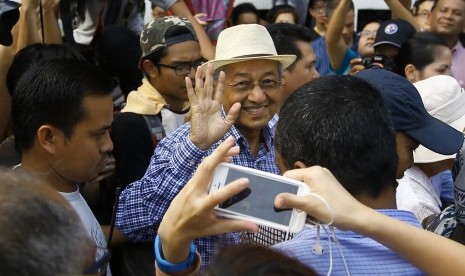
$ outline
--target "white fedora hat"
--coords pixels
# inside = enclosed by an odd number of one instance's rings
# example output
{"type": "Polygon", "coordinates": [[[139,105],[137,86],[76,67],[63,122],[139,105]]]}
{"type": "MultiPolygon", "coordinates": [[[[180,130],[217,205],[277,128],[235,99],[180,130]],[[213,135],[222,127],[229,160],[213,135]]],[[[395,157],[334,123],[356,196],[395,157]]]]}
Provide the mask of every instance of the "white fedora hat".
{"type": "MultiPolygon", "coordinates": [[[[450,76],[444,75],[438,75],[419,81],[414,84],[420,94],[425,107],[429,114],[461,132],[463,132],[465,127],[465,90],[460,85],[456,79],[450,76]]],[[[455,158],[455,155],[442,155],[432,151],[420,145],[414,152],[414,163],[428,163],[455,158]]],[[[440,141],[443,143],[449,143],[449,141],[440,141]]]]}
{"type": "Polygon", "coordinates": [[[268,31],[264,26],[256,24],[243,24],[228,28],[222,31],[218,37],[215,56],[215,59],[203,64],[201,68],[205,71],[208,64],[212,64],[215,70],[223,66],[228,64],[257,59],[273,60],[281,63],[283,70],[289,66],[295,61],[296,57],[295,55],[278,55],[272,39],[268,31]]]}

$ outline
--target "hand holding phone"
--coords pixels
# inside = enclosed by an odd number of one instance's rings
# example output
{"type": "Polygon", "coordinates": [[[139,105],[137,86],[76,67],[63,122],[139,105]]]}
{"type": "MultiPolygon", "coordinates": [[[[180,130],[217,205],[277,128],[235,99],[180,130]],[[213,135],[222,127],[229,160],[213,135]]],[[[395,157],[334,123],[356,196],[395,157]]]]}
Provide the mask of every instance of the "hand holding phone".
{"type": "Polygon", "coordinates": [[[227,163],[221,163],[215,170],[209,189],[209,194],[222,188],[232,181],[244,177],[249,179],[249,187],[236,195],[216,206],[215,209],[218,215],[228,218],[243,220],[284,231],[288,231],[294,233],[300,232],[304,227],[306,218],[306,213],[295,209],[278,209],[274,207],[275,198],[278,194],[285,193],[290,193],[296,195],[305,195],[309,193],[309,187],[301,182],[273,174],[227,163]]]}

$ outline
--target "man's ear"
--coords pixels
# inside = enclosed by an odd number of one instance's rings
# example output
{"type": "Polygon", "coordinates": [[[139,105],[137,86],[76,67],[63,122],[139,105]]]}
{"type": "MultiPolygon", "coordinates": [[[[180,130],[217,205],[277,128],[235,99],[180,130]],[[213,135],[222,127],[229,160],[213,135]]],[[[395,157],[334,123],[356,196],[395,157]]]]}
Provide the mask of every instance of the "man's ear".
{"type": "Polygon", "coordinates": [[[307,168],[307,167],[304,163],[300,161],[296,161],[294,164],[294,168],[297,169],[307,168]]]}
{"type": "Polygon", "coordinates": [[[418,71],[416,67],[412,64],[408,64],[404,69],[404,72],[407,79],[411,82],[415,82],[418,78],[418,71]]]}
{"type": "Polygon", "coordinates": [[[49,125],[42,125],[37,131],[37,136],[38,144],[46,151],[50,154],[54,155],[56,153],[57,149],[56,147],[59,140],[63,135],[62,131],[59,130],[53,126],[49,125]]]}
{"type": "Polygon", "coordinates": [[[151,79],[155,78],[158,72],[157,68],[151,61],[146,59],[147,60],[143,60],[142,64],[142,68],[143,70],[150,78],[151,79]]]}

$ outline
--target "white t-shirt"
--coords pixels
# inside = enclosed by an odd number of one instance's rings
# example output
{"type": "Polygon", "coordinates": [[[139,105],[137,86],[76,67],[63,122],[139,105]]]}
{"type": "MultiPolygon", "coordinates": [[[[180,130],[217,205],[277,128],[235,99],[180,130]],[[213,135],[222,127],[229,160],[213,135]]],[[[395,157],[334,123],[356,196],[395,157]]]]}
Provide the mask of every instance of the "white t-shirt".
{"type": "MultiPolygon", "coordinates": [[[[60,192],[61,195],[68,201],[80,218],[87,232],[94,241],[97,247],[107,248],[106,238],[101,227],[99,223],[86,202],[79,192],[79,188],[75,192],[69,193],[60,192]]],[[[111,272],[107,266],[107,275],[111,276],[111,272]]]]}
{"type": "Polygon", "coordinates": [[[161,111],[162,123],[163,127],[165,131],[166,135],[168,135],[178,128],[184,124],[184,121],[185,117],[189,110],[183,113],[176,113],[164,107],[161,111]]]}
{"type": "Polygon", "coordinates": [[[421,223],[428,215],[440,213],[441,201],[439,196],[436,192],[432,184],[430,179],[422,170],[414,166],[406,171],[403,178],[398,181],[399,185],[396,192],[397,208],[401,210],[405,210],[413,212],[421,223]]]}

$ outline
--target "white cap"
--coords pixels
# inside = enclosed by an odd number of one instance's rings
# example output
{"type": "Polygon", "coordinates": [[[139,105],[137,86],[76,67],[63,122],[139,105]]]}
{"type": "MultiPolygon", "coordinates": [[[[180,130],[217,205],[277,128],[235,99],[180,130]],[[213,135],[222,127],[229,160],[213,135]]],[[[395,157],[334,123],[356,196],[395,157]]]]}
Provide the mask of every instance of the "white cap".
{"type": "MultiPolygon", "coordinates": [[[[414,85],[420,94],[425,107],[429,114],[463,133],[465,126],[465,92],[456,79],[447,75],[438,75],[414,83],[414,85]]],[[[455,155],[442,155],[434,152],[420,145],[414,153],[414,163],[428,163],[455,158],[455,155]]],[[[444,143],[448,143],[450,141],[441,141],[444,143]]]]}

